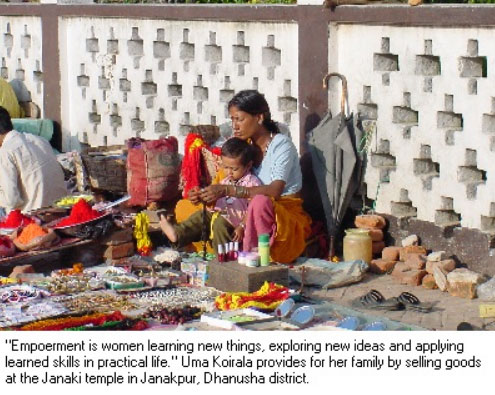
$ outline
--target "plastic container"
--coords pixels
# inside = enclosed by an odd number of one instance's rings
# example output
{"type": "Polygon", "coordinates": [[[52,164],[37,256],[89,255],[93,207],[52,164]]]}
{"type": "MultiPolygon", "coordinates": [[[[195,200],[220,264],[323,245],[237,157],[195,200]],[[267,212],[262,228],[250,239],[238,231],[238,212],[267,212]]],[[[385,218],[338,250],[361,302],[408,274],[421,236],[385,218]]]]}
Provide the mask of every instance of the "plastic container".
{"type": "Polygon", "coordinates": [[[260,234],[258,237],[258,253],[260,257],[260,266],[269,266],[270,262],[270,250],[269,241],[270,237],[269,234],[260,234]]]}
{"type": "Polygon", "coordinates": [[[346,234],[343,241],[343,253],[344,261],[362,260],[369,264],[372,259],[372,240],[369,234],[369,231],[365,229],[356,228],[353,228],[345,230],[346,234]]]}
{"type": "Polygon", "coordinates": [[[248,253],[245,258],[245,265],[249,267],[256,267],[260,266],[260,256],[256,253],[248,253]]]}
{"type": "Polygon", "coordinates": [[[238,253],[238,257],[237,259],[238,263],[242,265],[246,265],[246,260],[248,253],[248,252],[239,251],[238,253]]]}

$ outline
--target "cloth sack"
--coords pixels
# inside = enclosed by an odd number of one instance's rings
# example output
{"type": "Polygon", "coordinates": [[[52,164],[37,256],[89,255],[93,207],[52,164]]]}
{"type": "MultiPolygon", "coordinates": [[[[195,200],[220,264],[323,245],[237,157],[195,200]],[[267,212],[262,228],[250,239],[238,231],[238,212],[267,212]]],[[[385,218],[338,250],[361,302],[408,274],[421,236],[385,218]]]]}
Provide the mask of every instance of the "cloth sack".
{"type": "Polygon", "coordinates": [[[130,198],[129,204],[135,206],[145,206],[152,202],[162,202],[175,200],[179,194],[179,181],[180,167],[181,163],[178,152],[178,140],[174,137],[168,137],[155,140],[146,140],[139,138],[132,138],[128,140],[127,170],[128,174],[127,181],[127,187],[130,198]]]}
{"type": "Polygon", "coordinates": [[[298,283],[302,283],[306,286],[312,286],[321,287],[324,289],[335,288],[358,282],[363,279],[368,268],[368,264],[362,260],[356,260],[352,261],[335,263],[320,259],[312,258],[299,258],[296,262],[301,264],[288,271],[290,278],[298,283]]]}

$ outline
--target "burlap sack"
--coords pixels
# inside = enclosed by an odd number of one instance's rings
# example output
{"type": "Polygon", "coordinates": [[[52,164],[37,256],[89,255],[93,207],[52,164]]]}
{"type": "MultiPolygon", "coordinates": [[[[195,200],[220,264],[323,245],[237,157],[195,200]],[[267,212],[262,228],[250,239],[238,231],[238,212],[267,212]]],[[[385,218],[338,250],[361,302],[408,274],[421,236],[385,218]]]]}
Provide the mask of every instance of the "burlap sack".
{"type": "Polygon", "coordinates": [[[128,177],[127,175],[128,192],[131,197],[129,204],[133,206],[146,206],[152,202],[159,202],[172,201],[179,196],[179,179],[181,162],[178,152],[178,143],[176,137],[169,137],[156,140],[146,140],[137,138],[133,138],[128,141],[128,148],[127,165],[128,177]]]}

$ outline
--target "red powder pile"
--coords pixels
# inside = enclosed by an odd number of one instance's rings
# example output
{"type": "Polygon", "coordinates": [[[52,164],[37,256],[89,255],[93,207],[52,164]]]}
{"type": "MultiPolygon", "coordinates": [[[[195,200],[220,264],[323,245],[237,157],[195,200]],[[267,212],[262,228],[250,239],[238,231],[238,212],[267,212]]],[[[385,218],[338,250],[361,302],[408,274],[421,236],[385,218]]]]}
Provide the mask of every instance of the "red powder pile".
{"type": "Polygon", "coordinates": [[[55,227],[62,227],[74,225],[94,219],[95,219],[103,215],[103,214],[97,211],[93,210],[89,204],[85,200],[81,198],[72,208],[70,215],[64,219],[59,222],[55,227]]]}
{"type": "Polygon", "coordinates": [[[34,222],[32,219],[22,214],[20,210],[14,210],[9,213],[9,215],[3,220],[5,221],[0,222],[0,228],[17,228],[21,226],[25,226],[34,222]]]}

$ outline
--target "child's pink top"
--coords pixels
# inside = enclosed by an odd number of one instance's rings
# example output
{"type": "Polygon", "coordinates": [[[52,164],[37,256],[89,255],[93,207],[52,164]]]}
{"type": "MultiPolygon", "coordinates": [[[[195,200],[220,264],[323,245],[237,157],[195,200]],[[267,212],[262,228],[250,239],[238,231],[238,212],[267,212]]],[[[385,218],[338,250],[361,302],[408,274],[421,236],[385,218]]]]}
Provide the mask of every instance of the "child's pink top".
{"type": "MultiPolygon", "coordinates": [[[[249,200],[244,198],[239,198],[226,196],[218,199],[213,210],[221,212],[221,215],[235,227],[239,226],[242,222],[247,211],[249,200]]],[[[262,185],[258,177],[251,173],[246,173],[242,178],[235,182],[229,176],[221,180],[219,184],[226,185],[230,185],[250,187],[262,185]]]]}

